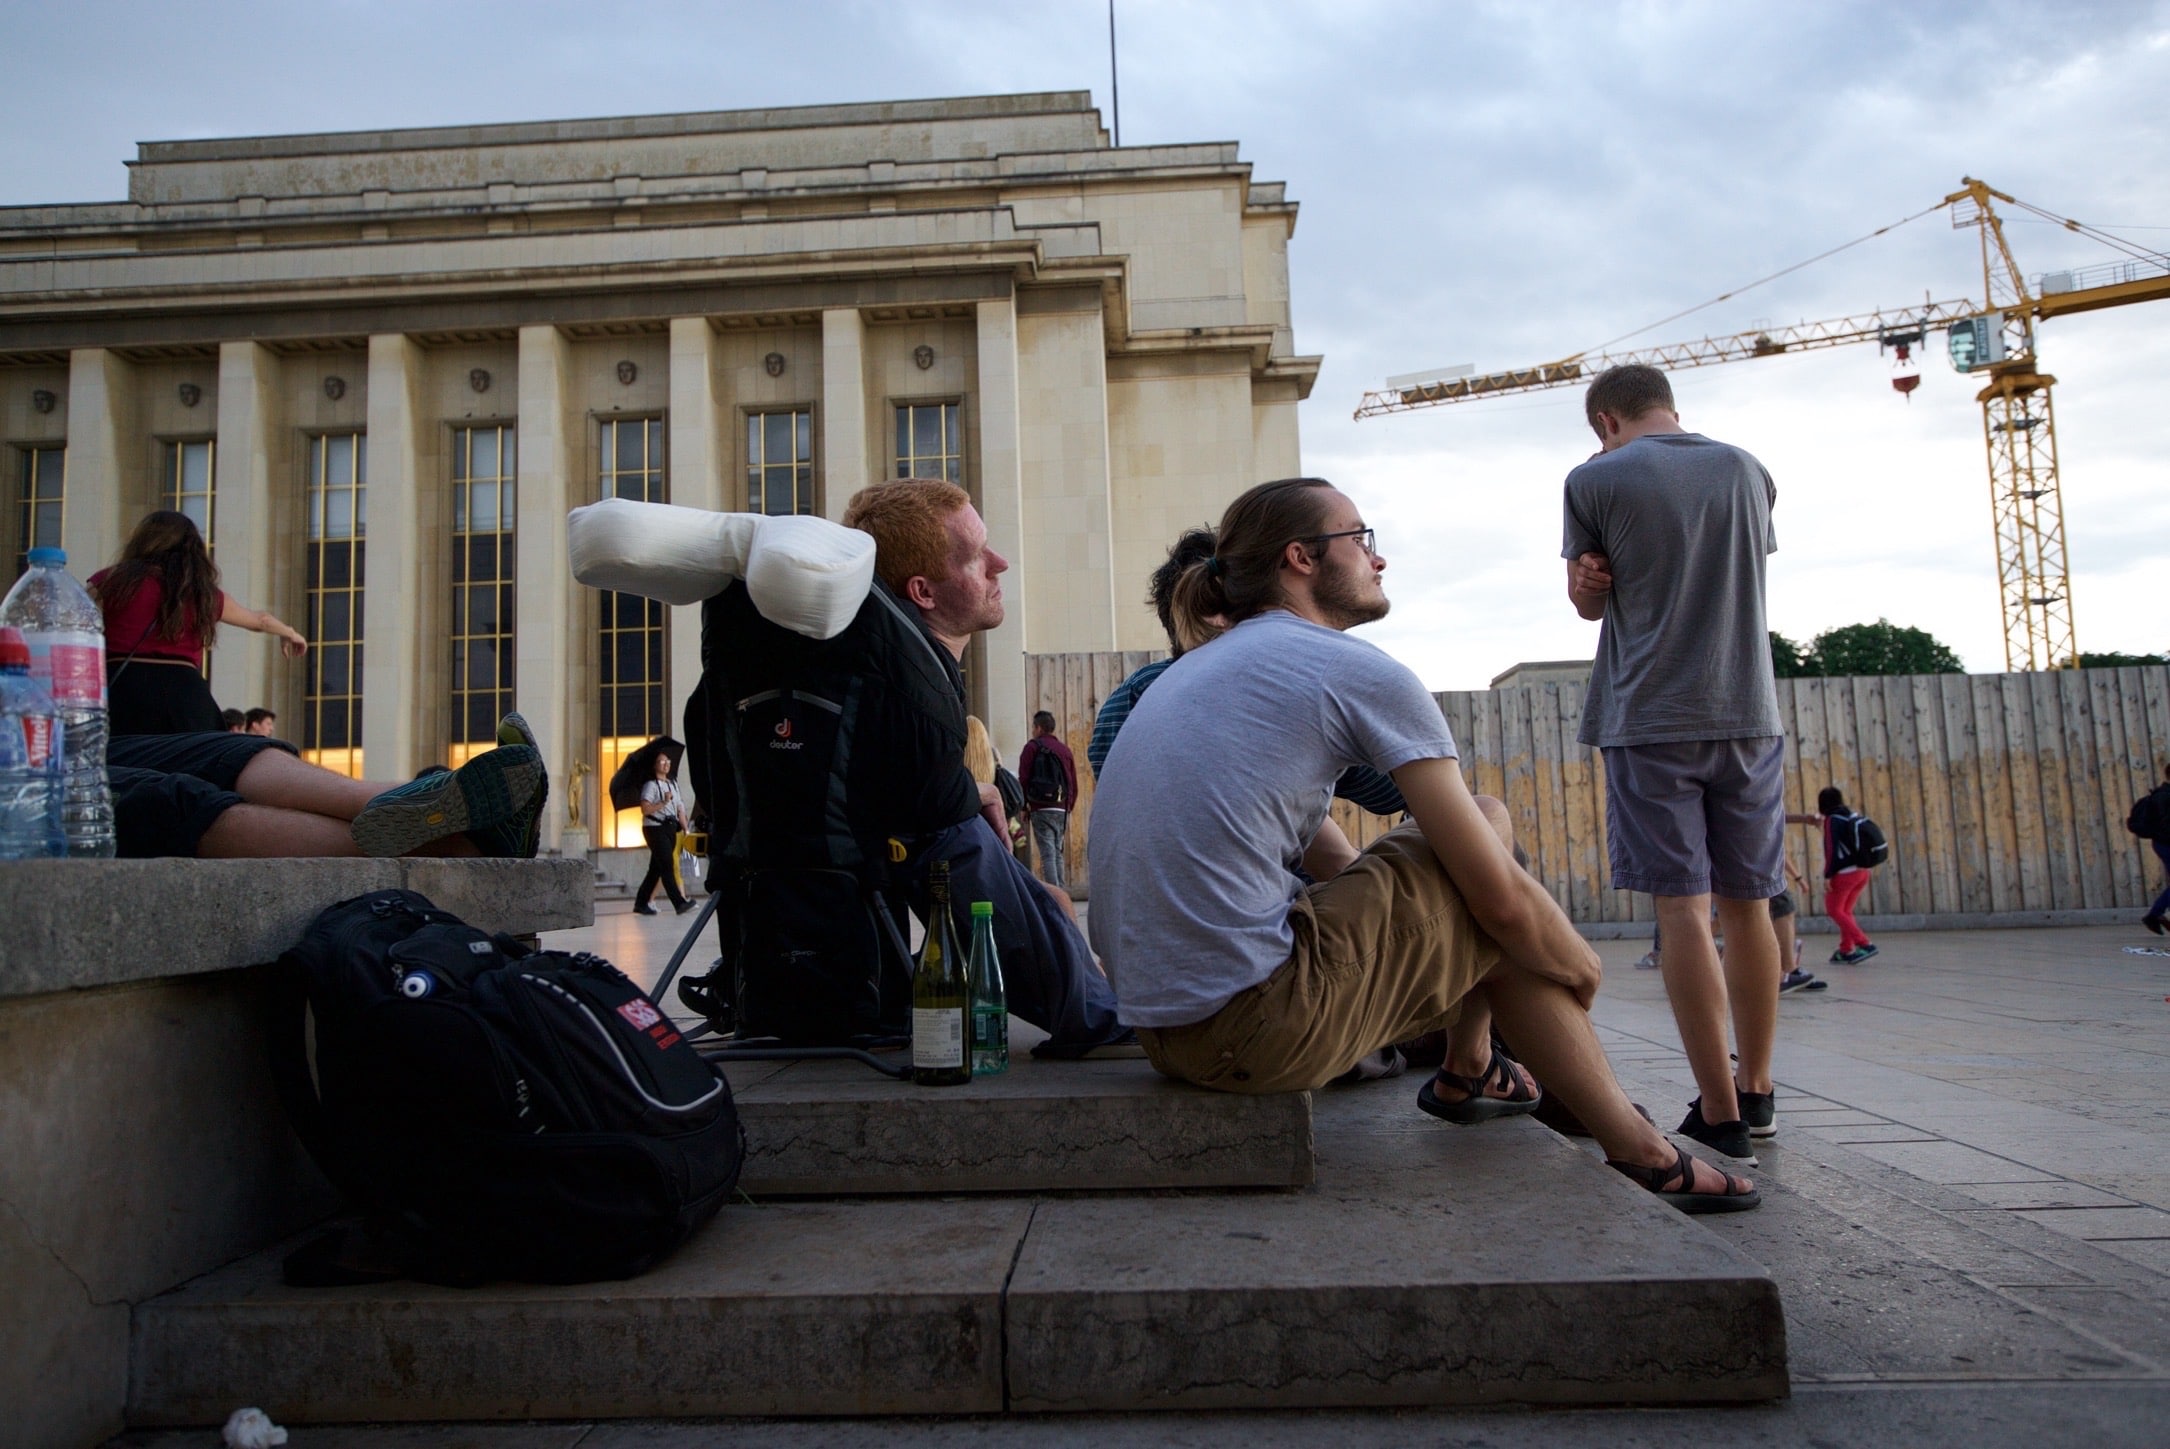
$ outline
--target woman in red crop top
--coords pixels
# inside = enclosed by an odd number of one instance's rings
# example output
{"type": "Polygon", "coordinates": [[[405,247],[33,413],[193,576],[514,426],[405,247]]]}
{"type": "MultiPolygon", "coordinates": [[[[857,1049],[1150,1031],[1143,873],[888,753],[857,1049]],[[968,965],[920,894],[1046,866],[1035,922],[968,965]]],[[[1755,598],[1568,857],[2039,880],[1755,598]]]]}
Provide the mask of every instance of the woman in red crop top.
{"type": "Polygon", "coordinates": [[[144,517],[112,566],[92,575],[88,586],[104,610],[110,723],[113,735],[166,734],[223,730],[223,720],[203,673],[204,656],[222,622],[278,637],[286,657],[299,658],[308,646],[299,633],[270,614],[238,603],[219,589],[219,576],[194,522],[181,513],[162,509],[144,517]]]}

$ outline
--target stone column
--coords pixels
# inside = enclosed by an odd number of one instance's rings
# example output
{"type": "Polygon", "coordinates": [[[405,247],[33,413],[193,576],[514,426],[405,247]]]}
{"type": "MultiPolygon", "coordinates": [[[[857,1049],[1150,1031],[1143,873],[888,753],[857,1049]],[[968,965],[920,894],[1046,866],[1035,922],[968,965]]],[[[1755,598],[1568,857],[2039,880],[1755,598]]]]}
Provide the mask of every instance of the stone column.
{"type": "MultiPolygon", "coordinates": [[[[1024,520],[1017,324],[1014,300],[1007,298],[977,304],[977,341],[980,510],[987,524],[990,545],[1015,566],[1023,557],[1024,520]]],[[[984,714],[999,760],[1014,760],[1026,737],[1025,654],[1028,622],[1026,593],[1014,576],[1007,581],[1005,623],[983,636],[984,714]]]]}
{"type": "MultiPolygon", "coordinates": [[[[516,703],[538,737],[546,766],[554,779],[568,780],[574,761],[588,758],[589,741],[571,738],[574,692],[588,683],[573,666],[572,637],[576,618],[586,614],[568,566],[566,513],[574,502],[574,478],[582,463],[584,419],[572,400],[571,346],[554,325],[535,325],[519,330],[518,375],[516,561],[519,606],[516,618],[516,703]]],[[[542,840],[544,849],[559,847],[564,811],[555,807],[545,812],[542,840]]]]}
{"type": "Polygon", "coordinates": [[[70,359],[62,538],[71,573],[81,580],[110,563],[149,500],[133,365],[105,348],[72,351],[70,359]]]}
{"type": "MultiPolygon", "coordinates": [[[[718,401],[716,379],[717,333],[706,317],[673,318],[670,337],[670,410],[668,422],[668,497],[676,505],[715,511],[727,509],[730,497],[725,480],[732,456],[732,441],[727,429],[727,412],[718,401]]],[[[701,676],[701,608],[698,604],[670,608],[668,622],[670,733],[681,734],[685,705],[701,676]]],[[[607,806],[598,781],[597,820],[603,819],[607,806]]]]}
{"type": "Polygon", "coordinates": [[[831,519],[840,519],[851,497],[875,479],[869,456],[865,372],[865,324],[857,308],[824,309],[821,413],[820,417],[824,513],[831,519]]]}
{"type": "Polygon", "coordinates": [[[442,587],[442,580],[424,577],[420,509],[423,430],[429,425],[422,415],[422,350],[402,334],[377,334],[369,338],[367,405],[367,542],[365,562],[363,708],[364,767],[368,778],[383,781],[407,780],[426,763],[437,763],[434,741],[421,739],[419,686],[425,646],[442,649],[442,639],[422,639],[423,589],[442,587]]]}
{"type": "MultiPolygon", "coordinates": [[[[274,548],[283,511],[274,505],[274,470],[281,425],[277,388],[279,359],[259,343],[225,342],[220,349],[215,468],[214,546],[225,592],[245,605],[274,612],[300,630],[302,614],[274,596],[274,548]]],[[[281,658],[275,638],[228,627],[212,655],[211,690],[218,699],[245,707],[278,700],[285,734],[299,741],[301,719],[288,716],[293,706],[275,687],[283,679],[272,662],[281,658]]]]}

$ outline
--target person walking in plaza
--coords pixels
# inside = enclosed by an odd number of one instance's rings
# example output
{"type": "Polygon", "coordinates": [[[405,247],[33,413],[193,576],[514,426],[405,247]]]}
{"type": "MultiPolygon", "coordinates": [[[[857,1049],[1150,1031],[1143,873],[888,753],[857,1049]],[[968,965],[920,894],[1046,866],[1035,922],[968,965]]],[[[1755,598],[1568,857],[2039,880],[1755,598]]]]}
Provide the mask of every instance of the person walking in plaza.
{"type": "Polygon", "coordinates": [[[1076,770],[1071,750],[1056,733],[1056,721],[1051,711],[1041,710],[1033,715],[1033,735],[1021,750],[1018,776],[1024,788],[1029,825],[1038,856],[1040,877],[1053,887],[1066,888],[1067,821],[1078,797],[1076,770]]]}
{"type": "Polygon", "coordinates": [[[300,658],[309,647],[301,634],[266,611],[253,610],[225,593],[196,523],[180,512],[158,509],[141,520],[113,564],[91,575],[87,586],[104,611],[111,734],[115,735],[223,732],[227,725],[204,676],[204,658],[222,622],[277,637],[286,658],[300,658]]]}
{"type": "Polygon", "coordinates": [[[1604,371],[1586,392],[1585,414],[1601,448],[1564,482],[1564,550],[1569,598],[1582,619],[1603,622],[1578,738],[1601,751],[1606,774],[1610,885],[1653,894],[1663,939],[1658,965],[1699,1092],[1679,1130],[1731,1157],[1754,1161],[1750,1137],[1776,1132],[1771,1073],[1782,965],[1767,903],[1783,891],[1783,744],[1765,614],[1765,559],[1777,547],[1771,522],[1776,490],[1765,468],[1748,452],[1683,429],[1667,378],[1655,368],[1633,364],[1604,371]],[[1709,921],[1713,895],[1729,949],[1721,963],[1709,921]]]}
{"type": "Polygon", "coordinates": [[[1862,855],[1860,826],[1865,818],[1848,808],[1842,792],[1833,785],[1820,790],[1816,813],[1786,815],[1786,823],[1819,826],[1823,835],[1825,912],[1840,929],[1840,943],[1830,959],[1831,964],[1859,964],[1879,954],[1879,948],[1868,938],[1855,919],[1854,908],[1870,882],[1872,866],[1862,855]]]}
{"type": "Polygon", "coordinates": [[[2155,899],[2141,922],[2151,933],[2161,935],[2166,933],[2166,913],[2170,913],[2170,765],[2165,765],[2164,782],[2136,801],[2128,815],[2127,828],[2134,834],[2148,841],[2165,872],[2165,889],[2155,899]]]}
{"type": "Polygon", "coordinates": [[[679,886],[674,858],[679,834],[686,828],[687,815],[673,772],[675,761],[669,750],[656,751],[654,779],[644,782],[641,792],[642,835],[650,851],[649,866],[637,893],[634,912],[645,916],[658,914],[651,901],[659,882],[679,915],[693,908],[679,886]]]}

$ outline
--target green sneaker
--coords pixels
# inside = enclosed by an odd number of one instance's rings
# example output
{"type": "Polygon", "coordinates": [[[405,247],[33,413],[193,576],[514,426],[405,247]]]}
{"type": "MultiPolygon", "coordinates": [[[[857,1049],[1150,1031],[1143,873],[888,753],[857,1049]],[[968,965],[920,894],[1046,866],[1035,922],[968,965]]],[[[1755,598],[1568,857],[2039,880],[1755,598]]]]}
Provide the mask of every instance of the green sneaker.
{"type": "MultiPolygon", "coordinates": [[[[470,832],[470,837],[484,855],[501,858],[533,859],[539,852],[541,822],[549,794],[546,769],[532,802],[504,825],[470,832]]],[[[495,736],[501,746],[522,746],[535,750],[540,759],[539,739],[519,712],[508,712],[498,723],[495,736]]]]}
{"type": "Polygon", "coordinates": [[[378,794],[350,824],[351,837],[367,856],[399,857],[433,841],[464,831],[472,835],[504,829],[517,819],[526,830],[524,811],[532,808],[538,813],[547,778],[538,752],[525,744],[496,748],[475,757],[454,772],[430,774],[378,794]]]}

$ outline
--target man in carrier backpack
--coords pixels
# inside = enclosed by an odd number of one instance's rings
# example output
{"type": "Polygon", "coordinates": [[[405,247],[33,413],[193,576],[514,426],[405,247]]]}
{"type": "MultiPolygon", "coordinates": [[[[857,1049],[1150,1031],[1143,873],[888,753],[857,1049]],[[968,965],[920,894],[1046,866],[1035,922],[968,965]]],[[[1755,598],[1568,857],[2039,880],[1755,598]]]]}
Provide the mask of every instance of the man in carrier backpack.
{"type": "MultiPolygon", "coordinates": [[[[875,539],[875,582],[851,626],[831,640],[803,638],[760,617],[741,582],[711,600],[704,617],[705,711],[715,728],[688,726],[690,739],[712,734],[724,747],[696,776],[695,788],[714,803],[722,859],[770,880],[749,882],[741,959],[789,958],[826,939],[858,903],[843,898],[837,865],[894,889],[923,921],[928,913],[927,869],[935,859],[948,862],[953,904],[961,914],[975,899],[992,902],[1011,1012],[1050,1033],[1035,1055],[1059,1058],[1138,1053],[1132,1036],[1116,1019],[1114,994],[1067,909],[1007,848],[996,787],[978,785],[965,765],[966,709],[960,662],[973,634],[1001,623],[1003,558],[988,547],[985,526],[963,490],[944,482],[903,480],[877,484],[854,495],[841,522],[875,539]]],[[[750,1028],[764,1029],[742,1000],[750,1028]]]]}
{"type": "Polygon", "coordinates": [[[1033,715],[1033,736],[1024,746],[1019,758],[1019,777],[1024,786],[1029,825],[1038,855],[1040,876],[1048,885],[1066,889],[1067,822],[1077,799],[1076,771],[1072,753],[1057,733],[1053,712],[1042,710],[1033,715]]]}
{"type": "Polygon", "coordinates": [[[2166,932],[2166,913],[2170,913],[2170,766],[2165,766],[2164,782],[2134,802],[2126,823],[2130,832],[2149,842],[2166,875],[2165,889],[2154,900],[2141,923],[2151,932],[2160,936],[2166,932]]]}

